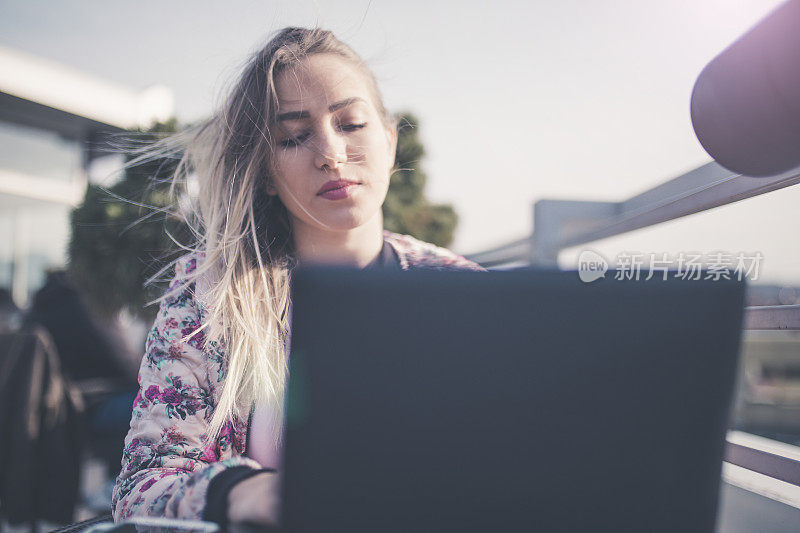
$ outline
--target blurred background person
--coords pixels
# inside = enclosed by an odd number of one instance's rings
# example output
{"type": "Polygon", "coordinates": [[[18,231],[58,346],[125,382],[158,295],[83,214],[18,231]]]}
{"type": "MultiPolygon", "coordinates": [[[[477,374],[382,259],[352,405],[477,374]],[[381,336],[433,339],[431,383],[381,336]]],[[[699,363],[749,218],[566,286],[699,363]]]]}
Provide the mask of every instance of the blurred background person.
{"type": "MultiPolygon", "coordinates": [[[[136,375],[126,360],[126,347],[108,326],[102,327],[93,318],[82,298],[64,271],[58,270],[48,273],[44,286],[36,292],[26,318],[26,323],[42,325],[53,338],[63,374],[74,383],[82,395],[85,406],[85,445],[104,462],[107,478],[111,479],[119,470],[124,438],[128,430],[132,406],[137,390],[136,375]]],[[[110,504],[110,488],[107,482],[98,494],[90,496],[90,506],[106,509],[110,504]]]]}

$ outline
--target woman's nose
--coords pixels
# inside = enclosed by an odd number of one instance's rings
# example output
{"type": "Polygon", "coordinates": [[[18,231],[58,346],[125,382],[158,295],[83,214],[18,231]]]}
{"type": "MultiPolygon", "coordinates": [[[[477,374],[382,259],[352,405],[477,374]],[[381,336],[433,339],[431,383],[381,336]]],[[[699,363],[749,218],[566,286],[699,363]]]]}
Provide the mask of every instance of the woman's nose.
{"type": "Polygon", "coordinates": [[[315,152],[314,158],[315,166],[320,169],[335,169],[347,161],[347,152],[346,141],[343,136],[332,127],[326,125],[318,134],[313,147],[315,152]]]}

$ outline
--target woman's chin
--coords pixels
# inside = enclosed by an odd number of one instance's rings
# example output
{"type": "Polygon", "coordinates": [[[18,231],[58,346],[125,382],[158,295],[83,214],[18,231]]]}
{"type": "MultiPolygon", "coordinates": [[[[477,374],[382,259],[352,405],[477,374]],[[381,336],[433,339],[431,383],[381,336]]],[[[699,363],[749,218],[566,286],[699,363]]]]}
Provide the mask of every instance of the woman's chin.
{"type": "Polygon", "coordinates": [[[382,228],[382,220],[380,209],[376,211],[365,211],[354,206],[349,209],[337,209],[334,213],[327,209],[325,213],[311,213],[313,219],[308,216],[303,217],[302,224],[306,226],[313,227],[322,230],[336,232],[345,232],[354,230],[376,224],[382,228]]]}
{"type": "Polygon", "coordinates": [[[324,221],[328,229],[339,232],[356,230],[357,229],[367,226],[373,217],[366,216],[362,213],[349,213],[345,214],[339,214],[335,217],[329,217],[327,221],[324,221]]]}

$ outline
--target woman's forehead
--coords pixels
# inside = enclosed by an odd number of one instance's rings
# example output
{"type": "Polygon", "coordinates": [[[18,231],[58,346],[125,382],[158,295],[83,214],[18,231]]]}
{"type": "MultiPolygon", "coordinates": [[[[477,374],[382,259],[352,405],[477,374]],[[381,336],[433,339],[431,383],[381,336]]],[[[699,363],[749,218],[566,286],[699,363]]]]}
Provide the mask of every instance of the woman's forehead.
{"type": "Polygon", "coordinates": [[[333,54],[317,54],[308,57],[280,73],[276,80],[276,88],[279,112],[292,111],[300,109],[326,108],[332,104],[347,99],[358,99],[371,104],[371,95],[364,75],[347,60],[333,54]]]}

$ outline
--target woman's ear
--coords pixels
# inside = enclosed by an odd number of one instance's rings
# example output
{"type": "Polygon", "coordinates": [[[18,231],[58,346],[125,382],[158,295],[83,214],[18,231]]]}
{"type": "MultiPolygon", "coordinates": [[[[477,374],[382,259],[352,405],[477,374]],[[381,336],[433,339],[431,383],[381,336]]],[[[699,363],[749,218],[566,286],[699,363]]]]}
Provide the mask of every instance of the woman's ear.
{"type": "Polygon", "coordinates": [[[267,181],[265,185],[265,190],[268,195],[272,196],[276,196],[277,194],[277,190],[274,185],[272,181],[267,181]]]}

